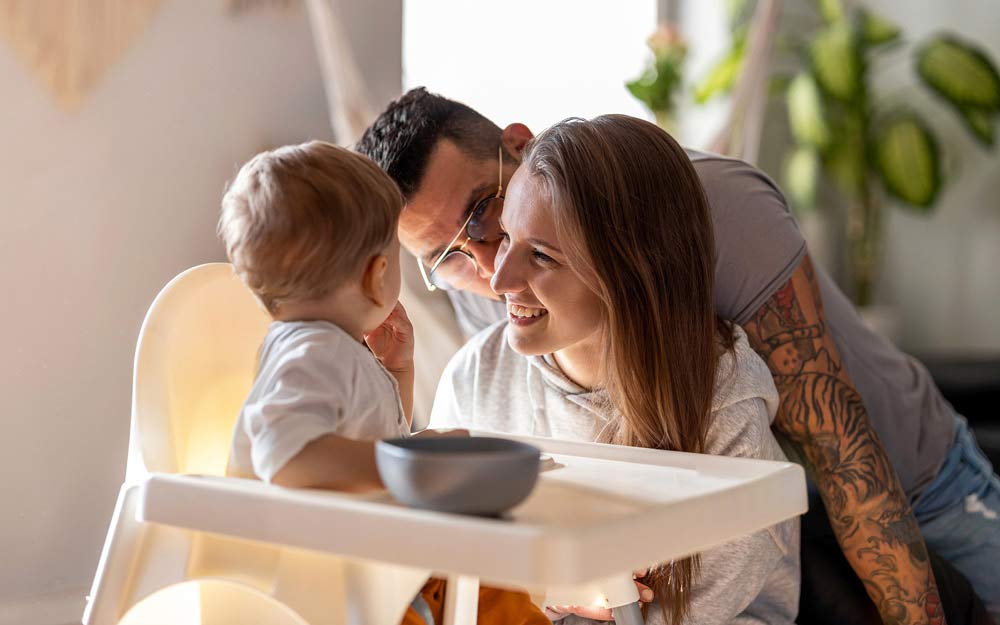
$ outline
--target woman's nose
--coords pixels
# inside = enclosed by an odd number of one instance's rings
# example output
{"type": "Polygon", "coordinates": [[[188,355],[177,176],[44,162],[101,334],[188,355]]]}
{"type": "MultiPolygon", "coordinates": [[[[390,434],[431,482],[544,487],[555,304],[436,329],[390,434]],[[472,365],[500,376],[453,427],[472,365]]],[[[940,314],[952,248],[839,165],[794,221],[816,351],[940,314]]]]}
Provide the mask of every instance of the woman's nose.
{"type": "Polygon", "coordinates": [[[526,284],[518,269],[515,259],[508,254],[498,254],[496,257],[496,264],[490,282],[491,289],[498,295],[503,295],[507,293],[515,293],[524,290],[526,284]]]}

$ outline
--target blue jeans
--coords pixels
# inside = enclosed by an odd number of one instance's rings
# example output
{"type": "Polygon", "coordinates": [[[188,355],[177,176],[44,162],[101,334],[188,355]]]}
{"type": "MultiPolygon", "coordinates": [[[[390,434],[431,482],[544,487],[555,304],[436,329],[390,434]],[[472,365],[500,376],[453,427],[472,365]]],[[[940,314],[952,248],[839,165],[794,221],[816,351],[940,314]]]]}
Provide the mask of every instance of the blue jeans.
{"type": "Polygon", "coordinates": [[[956,416],[955,442],[935,480],[922,493],[913,506],[914,514],[920,526],[927,545],[965,575],[994,618],[1000,624],[1000,480],[976,441],[964,418],[956,416]]]}

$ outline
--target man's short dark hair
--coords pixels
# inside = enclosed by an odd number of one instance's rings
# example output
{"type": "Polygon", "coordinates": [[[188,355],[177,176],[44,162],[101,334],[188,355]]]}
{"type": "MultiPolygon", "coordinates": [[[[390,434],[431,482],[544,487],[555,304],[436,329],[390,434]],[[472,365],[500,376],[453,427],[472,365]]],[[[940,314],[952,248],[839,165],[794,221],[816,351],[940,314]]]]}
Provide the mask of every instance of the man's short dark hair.
{"type": "Polygon", "coordinates": [[[440,140],[448,139],[470,157],[480,160],[495,158],[501,137],[501,129],[487,118],[468,106],[429,92],[423,87],[416,87],[388,105],[355,145],[355,150],[373,160],[395,181],[406,198],[410,198],[419,188],[432,152],[440,140]]]}

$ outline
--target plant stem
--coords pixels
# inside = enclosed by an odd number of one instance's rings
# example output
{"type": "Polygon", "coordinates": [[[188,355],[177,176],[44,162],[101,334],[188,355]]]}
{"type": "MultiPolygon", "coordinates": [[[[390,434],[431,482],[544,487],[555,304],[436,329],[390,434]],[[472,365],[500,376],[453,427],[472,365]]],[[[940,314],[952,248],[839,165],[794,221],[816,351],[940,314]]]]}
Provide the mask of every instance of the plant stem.
{"type": "Polygon", "coordinates": [[[853,202],[849,210],[848,223],[849,254],[855,302],[859,307],[871,305],[880,253],[882,210],[881,201],[867,172],[861,196],[853,202]]]}
{"type": "Polygon", "coordinates": [[[654,113],[655,121],[658,126],[669,134],[674,135],[676,134],[676,119],[672,111],[660,110],[656,110],[654,113]]]}
{"type": "Polygon", "coordinates": [[[859,155],[862,160],[860,187],[849,209],[848,220],[849,263],[853,283],[855,304],[860,307],[871,305],[876,278],[881,240],[881,203],[878,193],[878,186],[871,161],[872,149],[871,127],[874,108],[868,83],[870,76],[870,67],[867,59],[862,58],[860,65],[860,92],[857,101],[852,105],[850,114],[855,116],[865,144],[859,155]]]}

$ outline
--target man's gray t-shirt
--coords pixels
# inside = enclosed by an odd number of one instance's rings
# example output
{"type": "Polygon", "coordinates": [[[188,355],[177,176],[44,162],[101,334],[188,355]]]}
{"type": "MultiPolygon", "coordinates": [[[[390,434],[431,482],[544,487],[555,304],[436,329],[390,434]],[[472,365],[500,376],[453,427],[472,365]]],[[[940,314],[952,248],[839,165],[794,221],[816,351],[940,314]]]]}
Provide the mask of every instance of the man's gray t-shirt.
{"type": "MultiPolygon", "coordinates": [[[[954,414],[922,365],[867,328],[853,306],[820,266],[814,267],[821,294],[827,326],[850,377],[861,396],[869,416],[912,503],[936,475],[954,438],[954,414]]],[[[716,242],[715,303],[719,316],[742,325],[749,322],[758,309],[786,283],[807,252],[806,244],[777,185],[759,170],[738,160],[689,150],[688,154],[705,189],[711,209],[716,242]]],[[[460,326],[467,337],[506,316],[504,304],[462,292],[449,292],[460,326]]]]}

